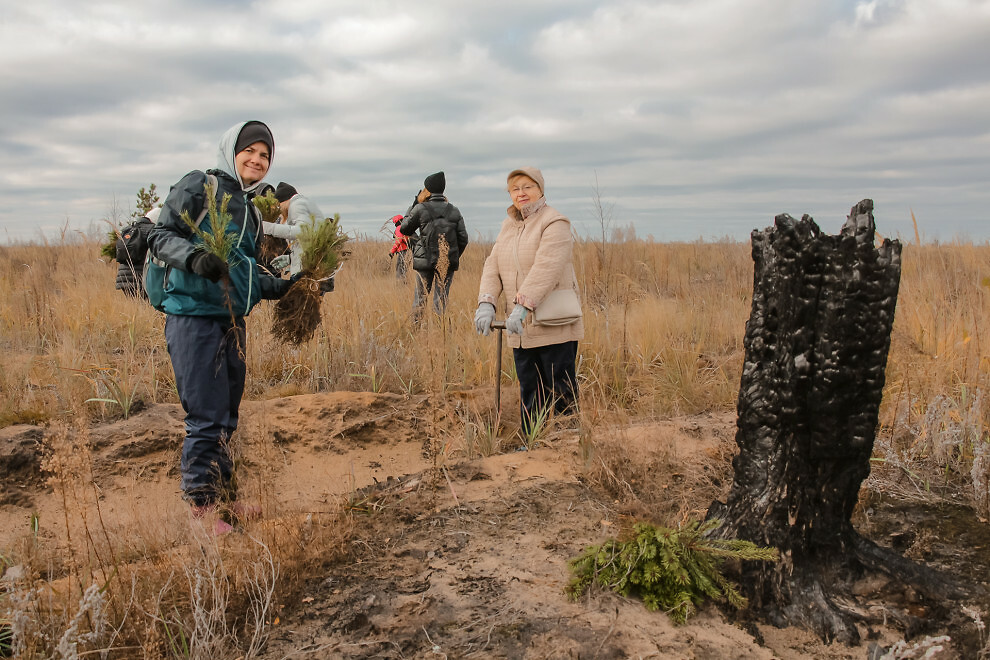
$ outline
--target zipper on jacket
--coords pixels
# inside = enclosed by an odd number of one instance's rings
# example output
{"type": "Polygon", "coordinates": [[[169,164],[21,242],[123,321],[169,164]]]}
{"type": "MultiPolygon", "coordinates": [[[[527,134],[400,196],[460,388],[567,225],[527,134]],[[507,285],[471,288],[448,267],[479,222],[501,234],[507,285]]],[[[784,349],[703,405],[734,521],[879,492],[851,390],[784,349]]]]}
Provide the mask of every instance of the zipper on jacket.
{"type": "Polygon", "coordinates": [[[516,265],[515,274],[515,288],[516,294],[518,297],[520,286],[521,264],[518,256],[520,243],[522,234],[525,228],[525,222],[522,221],[517,231],[517,235],[515,240],[514,253],[516,265]]]}
{"type": "MultiPolygon", "coordinates": [[[[243,195],[245,203],[244,207],[245,211],[240,235],[238,239],[238,248],[243,255],[244,252],[241,245],[246,228],[250,211],[249,205],[253,203],[247,199],[247,195],[243,195]]],[[[253,286],[253,271],[249,266],[248,271],[248,285],[247,296],[245,302],[245,316],[249,314],[251,307],[251,298],[253,286]]],[[[250,262],[247,263],[250,266],[250,262]]]]}

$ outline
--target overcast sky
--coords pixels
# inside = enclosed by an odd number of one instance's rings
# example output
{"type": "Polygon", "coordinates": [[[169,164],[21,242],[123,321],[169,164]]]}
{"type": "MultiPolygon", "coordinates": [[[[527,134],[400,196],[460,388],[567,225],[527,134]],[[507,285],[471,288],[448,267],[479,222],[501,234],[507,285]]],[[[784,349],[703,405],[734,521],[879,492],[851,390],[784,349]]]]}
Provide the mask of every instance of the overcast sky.
{"type": "Polygon", "coordinates": [[[0,143],[7,157],[0,174],[0,243],[54,236],[62,226],[87,232],[118,207],[129,216],[138,188],[155,183],[163,193],[187,171],[214,167],[219,136],[236,122],[259,118],[272,128],[277,143],[269,182],[288,181],[355,232],[376,236],[388,216],[404,212],[428,173],[445,170],[450,200],[461,208],[472,235],[493,236],[508,203],[504,176],[516,166],[535,165],[544,171],[548,201],[571,218],[580,234],[601,233],[593,208],[595,184],[615,227],[634,226],[637,235],[663,241],[726,238],[745,240],[779,213],[811,214],[828,233],[837,232],[852,204],[873,197],[879,232],[913,239],[912,209],[924,238],[990,240],[990,0],[673,0],[669,1],[505,0],[494,2],[439,0],[286,1],[182,0],[107,2],[96,0],[33,0],[6,4],[0,16],[0,143]]]}

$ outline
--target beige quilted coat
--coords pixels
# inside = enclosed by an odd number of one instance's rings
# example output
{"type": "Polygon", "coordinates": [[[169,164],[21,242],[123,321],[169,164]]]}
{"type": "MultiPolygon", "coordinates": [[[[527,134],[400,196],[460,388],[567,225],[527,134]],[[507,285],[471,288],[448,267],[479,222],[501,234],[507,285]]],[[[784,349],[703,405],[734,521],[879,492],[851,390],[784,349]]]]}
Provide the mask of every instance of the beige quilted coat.
{"type": "MultiPolygon", "coordinates": [[[[507,317],[516,303],[522,304],[532,311],[552,290],[572,287],[580,294],[573,264],[573,241],[570,221],[541,198],[525,209],[525,216],[511,206],[491,252],[485,262],[480,285],[479,302],[489,302],[499,309],[498,298],[504,294],[504,300],[501,318],[507,317]]],[[[523,336],[506,333],[507,342],[512,348],[532,348],[583,339],[583,320],[564,326],[540,326],[532,324],[530,315],[526,317],[523,336]]]]}

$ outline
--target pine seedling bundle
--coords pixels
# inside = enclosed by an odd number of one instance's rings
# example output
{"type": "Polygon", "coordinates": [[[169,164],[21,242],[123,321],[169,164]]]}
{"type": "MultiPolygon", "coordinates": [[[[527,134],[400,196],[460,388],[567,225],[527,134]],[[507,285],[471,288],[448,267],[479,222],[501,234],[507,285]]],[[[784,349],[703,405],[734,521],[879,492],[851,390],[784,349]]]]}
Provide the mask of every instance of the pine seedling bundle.
{"type": "MultiPolygon", "coordinates": [[[[195,247],[196,251],[205,251],[218,257],[230,267],[234,266],[231,259],[239,238],[237,231],[228,231],[233,218],[227,209],[232,196],[225,192],[218,207],[216,199],[216,188],[208,181],[204,186],[207,214],[205,220],[209,222],[210,232],[205,231],[197,221],[192,219],[187,210],[182,211],[180,218],[202,242],[195,247]]],[[[225,275],[222,280],[226,306],[234,323],[234,313],[230,298],[229,286],[230,282],[229,275],[225,275]]],[[[239,353],[242,349],[239,333],[237,339],[239,353]]]]}
{"type": "Polygon", "coordinates": [[[298,242],[302,252],[300,276],[275,306],[275,317],[272,331],[274,336],[296,345],[306,342],[312,337],[321,320],[320,309],[320,284],[334,275],[349,252],[345,248],[348,237],[341,231],[339,213],[318,222],[314,215],[308,223],[301,224],[298,242]]]}
{"type": "MultiPolygon", "coordinates": [[[[258,263],[263,265],[267,269],[274,258],[287,253],[290,243],[284,238],[280,238],[264,233],[257,251],[258,263]]],[[[259,211],[264,222],[279,224],[281,220],[281,213],[280,204],[270,189],[264,196],[255,196],[252,201],[259,211]]]]}
{"type": "Polygon", "coordinates": [[[570,567],[575,576],[565,590],[575,601],[594,584],[625,596],[638,595],[650,611],[664,610],[675,623],[683,623],[706,599],[725,600],[738,609],[746,608],[748,602],[720,571],[724,559],[777,561],[778,553],[775,548],[757,546],[749,541],[711,538],[710,534],[721,525],[721,521],[713,519],[704,522],[692,521],[676,530],[643,523],[635,524],[633,537],[623,541],[612,539],[599,546],[590,546],[578,557],[570,561],[570,567]]]}
{"type": "Polygon", "coordinates": [[[232,195],[225,193],[218,208],[214,188],[208,182],[204,187],[208,212],[209,232],[205,231],[192,219],[187,210],[181,213],[180,218],[203,243],[196,248],[216,255],[231,267],[230,258],[238,240],[238,235],[236,231],[227,231],[233,218],[227,209],[232,195]]]}
{"type": "Polygon", "coordinates": [[[280,204],[270,189],[264,196],[255,196],[252,201],[261,214],[262,220],[266,222],[278,223],[280,216],[280,204]]]}

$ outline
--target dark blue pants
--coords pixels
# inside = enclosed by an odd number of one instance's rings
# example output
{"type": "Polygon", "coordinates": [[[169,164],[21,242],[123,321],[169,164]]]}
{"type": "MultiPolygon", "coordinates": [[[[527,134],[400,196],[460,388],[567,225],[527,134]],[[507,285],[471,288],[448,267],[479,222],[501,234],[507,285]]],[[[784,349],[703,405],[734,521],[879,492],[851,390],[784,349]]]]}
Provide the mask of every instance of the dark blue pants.
{"type": "MultiPolygon", "coordinates": [[[[421,317],[423,308],[438,275],[435,269],[428,270],[416,270],[417,277],[413,309],[414,319],[418,321],[421,317]]],[[[438,283],[434,291],[433,304],[434,312],[438,315],[443,315],[445,310],[454,273],[453,269],[448,271],[442,284],[438,283]]]]}
{"type": "Polygon", "coordinates": [[[244,319],[238,319],[236,323],[203,317],[169,315],[166,320],[165,335],[181,404],[186,414],[185,421],[186,436],[184,441],[181,462],[181,486],[184,498],[198,507],[222,499],[234,499],[232,479],[232,462],[228,449],[228,442],[238,423],[238,412],[245,385],[246,365],[243,358],[245,345],[244,319]]]}
{"type": "Polygon", "coordinates": [[[552,403],[556,414],[569,414],[575,412],[578,389],[576,378],[576,360],[578,341],[571,341],[534,348],[514,348],[513,352],[516,370],[520,385],[522,425],[524,433],[529,431],[531,419],[533,421],[552,403]]]}

